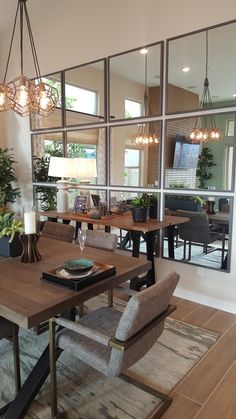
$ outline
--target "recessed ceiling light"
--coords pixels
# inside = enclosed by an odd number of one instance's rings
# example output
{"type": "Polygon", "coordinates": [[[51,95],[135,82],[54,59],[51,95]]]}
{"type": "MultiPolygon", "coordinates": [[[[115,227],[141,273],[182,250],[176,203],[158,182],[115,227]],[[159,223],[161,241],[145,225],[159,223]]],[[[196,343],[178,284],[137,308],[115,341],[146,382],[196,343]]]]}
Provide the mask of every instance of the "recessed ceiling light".
{"type": "Polygon", "coordinates": [[[142,48],[140,51],[140,53],[145,55],[146,54],[148,53],[148,49],[146,48],[142,48]]]}
{"type": "Polygon", "coordinates": [[[182,68],[183,73],[184,72],[189,72],[190,71],[190,67],[186,67],[188,66],[182,68]]]}
{"type": "Polygon", "coordinates": [[[191,90],[192,89],[196,89],[196,86],[186,86],[188,87],[186,88],[191,90]]]}
{"type": "Polygon", "coordinates": [[[234,92],[233,97],[236,97],[236,93],[235,94],[234,92]]]}

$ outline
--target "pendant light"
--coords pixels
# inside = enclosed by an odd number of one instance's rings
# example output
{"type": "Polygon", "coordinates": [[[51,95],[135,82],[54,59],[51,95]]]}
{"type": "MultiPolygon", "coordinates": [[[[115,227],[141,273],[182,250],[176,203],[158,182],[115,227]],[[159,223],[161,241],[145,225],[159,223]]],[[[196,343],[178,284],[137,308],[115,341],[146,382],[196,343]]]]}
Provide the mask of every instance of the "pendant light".
{"type": "Polygon", "coordinates": [[[54,111],[58,101],[58,93],[56,89],[42,80],[35,46],[30,22],[26,4],[26,0],[18,0],[10,45],[3,83],[0,86],[0,111],[5,111],[10,109],[22,116],[26,116],[35,113],[43,116],[47,116],[54,111]],[[20,56],[21,72],[20,76],[8,83],[6,83],[6,79],[11,55],[13,42],[15,33],[18,15],[20,20],[20,56]],[[36,75],[36,79],[32,81],[24,75],[23,46],[24,15],[28,32],[31,49],[36,75]]]}
{"type": "MultiPolygon", "coordinates": [[[[136,145],[141,146],[148,145],[154,145],[159,143],[159,139],[155,131],[155,127],[153,122],[144,122],[146,123],[141,123],[139,126],[138,132],[133,141],[136,145]]],[[[147,65],[148,49],[144,48],[139,52],[145,56],[145,89],[144,93],[143,112],[143,116],[147,117],[151,116],[151,112],[150,108],[148,92],[147,79],[147,65]]]]}
{"type": "MultiPolygon", "coordinates": [[[[189,142],[194,143],[217,142],[223,140],[223,133],[220,129],[216,127],[216,124],[214,116],[210,114],[211,115],[205,116],[197,117],[195,127],[187,134],[187,138],[189,142]],[[208,119],[208,124],[206,123],[208,119]]],[[[206,54],[205,75],[204,86],[200,103],[200,107],[203,109],[212,109],[212,101],[209,88],[208,69],[208,31],[206,31],[206,54]]]]}

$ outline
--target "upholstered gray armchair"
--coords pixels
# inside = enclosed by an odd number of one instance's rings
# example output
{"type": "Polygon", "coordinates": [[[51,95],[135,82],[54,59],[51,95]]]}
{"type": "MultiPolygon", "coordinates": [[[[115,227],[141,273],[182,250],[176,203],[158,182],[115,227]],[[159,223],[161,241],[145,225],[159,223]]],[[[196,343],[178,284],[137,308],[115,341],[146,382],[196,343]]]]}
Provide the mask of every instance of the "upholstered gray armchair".
{"type": "MultiPolygon", "coordinates": [[[[15,392],[17,393],[19,390],[21,386],[20,369],[19,350],[18,335],[18,331],[19,329],[17,325],[0,316],[0,340],[4,339],[4,338],[9,340],[12,341],[13,349],[14,366],[15,382],[15,392]]],[[[4,408],[0,409],[0,416],[4,411],[6,407],[5,405],[4,408]]]]}
{"type": "MultiPolygon", "coordinates": [[[[123,313],[111,307],[102,307],[87,314],[78,322],[74,322],[60,317],[55,319],[50,319],[50,368],[51,386],[52,416],[57,415],[56,376],[56,350],[65,350],[76,356],[81,360],[110,378],[121,374],[145,355],[163,332],[165,318],[176,308],[169,305],[171,297],[179,280],[179,275],[175,272],[171,272],[152,286],[141,292],[135,294],[129,301],[123,313]],[[64,328],[55,334],[56,323],[64,328]]],[[[167,396],[158,392],[157,395],[163,399],[163,412],[170,405],[171,399],[167,396]]]]}

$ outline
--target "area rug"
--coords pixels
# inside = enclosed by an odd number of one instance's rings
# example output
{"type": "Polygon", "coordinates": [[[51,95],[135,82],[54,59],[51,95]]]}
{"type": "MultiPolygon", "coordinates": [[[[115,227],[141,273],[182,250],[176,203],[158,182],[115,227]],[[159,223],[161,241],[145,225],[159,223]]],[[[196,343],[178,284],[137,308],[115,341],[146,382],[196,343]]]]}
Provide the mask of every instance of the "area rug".
{"type": "MultiPolygon", "coordinates": [[[[64,352],[60,357],[57,363],[58,379],[58,409],[60,418],[73,419],[139,419],[146,418],[160,401],[155,397],[117,377],[110,379],[106,377],[64,352]]],[[[142,360],[129,369],[129,374],[138,378],[145,383],[166,393],[170,392],[217,341],[218,337],[216,333],[178,321],[168,318],[165,324],[165,330],[157,342],[142,360]]],[[[20,335],[21,361],[23,382],[47,344],[47,333],[37,336],[31,331],[21,330],[20,335]]],[[[14,383],[12,369],[11,344],[3,339],[0,346],[0,360],[1,370],[0,391],[1,405],[5,404],[13,395],[14,383]]],[[[32,419],[50,419],[50,404],[49,381],[47,379],[36,399],[31,406],[25,418],[32,419]]],[[[118,301],[114,304],[122,310],[125,303],[118,301]]],[[[94,301],[100,305],[102,299],[94,301]]]]}

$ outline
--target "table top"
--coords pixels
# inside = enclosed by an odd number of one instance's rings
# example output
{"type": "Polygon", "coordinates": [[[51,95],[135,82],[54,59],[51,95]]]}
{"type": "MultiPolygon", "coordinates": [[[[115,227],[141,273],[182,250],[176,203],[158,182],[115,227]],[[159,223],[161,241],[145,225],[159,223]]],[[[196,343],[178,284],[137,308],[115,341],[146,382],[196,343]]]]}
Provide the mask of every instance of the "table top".
{"type": "Polygon", "coordinates": [[[61,265],[65,260],[81,257],[81,253],[78,245],[63,242],[41,237],[38,243],[38,249],[42,257],[41,261],[33,263],[21,263],[20,257],[14,258],[8,258],[0,257],[0,315],[14,322],[20,326],[28,329],[68,309],[72,308],[80,303],[101,293],[112,287],[120,284],[134,277],[151,269],[151,263],[143,258],[137,259],[116,253],[103,250],[86,247],[83,252],[83,257],[92,259],[96,262],[108,263],[116,267],[116,274],[102,280],[79,291],[70,290],[64,287],[41,280],[41,273],[50,269],[61,265]]]}
{"type": "Polygon", "coordinates": [[[131,213],[117,214],[106,215],[100,219],[96,219],[90,218],[90,214],[74,213],[75,212],[58,213],[55,209],[50,211],[40,212],[39,214],[43,216],[54,218],[74,221],[78,221],[88,223],[95,224],[124,229],[125,230],[136,231],[140,231],[144,233],[157,230],[172,225],[176,225],[188,221],[188,218],[181,217],[175,216],[165,216],[164,221],[160,221],[153,219],[148,218],[146,222],[135,222],[133,221],[131,213]]]}

